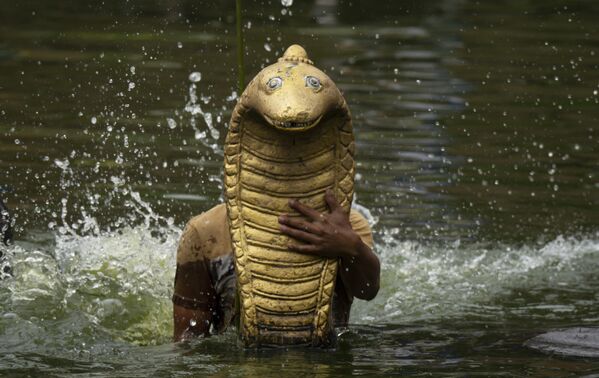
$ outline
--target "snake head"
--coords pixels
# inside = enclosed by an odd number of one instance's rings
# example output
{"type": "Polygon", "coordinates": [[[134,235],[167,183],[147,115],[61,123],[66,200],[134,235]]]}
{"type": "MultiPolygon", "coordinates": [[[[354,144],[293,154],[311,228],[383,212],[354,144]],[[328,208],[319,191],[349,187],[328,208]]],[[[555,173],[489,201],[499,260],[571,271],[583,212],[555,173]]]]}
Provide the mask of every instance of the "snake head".
{"type": "Polygon", "coordinates": [[[260,115],[268,124],[278,129],[288,131],[306,131],[316,126],[333,110],[338,106],[341,95],[333,81],[323,72],[312,64],[303,48],[298,45],[291,45],[278,62],[263,69],[250,84],[244,94],[250,108],[260,115]]]}

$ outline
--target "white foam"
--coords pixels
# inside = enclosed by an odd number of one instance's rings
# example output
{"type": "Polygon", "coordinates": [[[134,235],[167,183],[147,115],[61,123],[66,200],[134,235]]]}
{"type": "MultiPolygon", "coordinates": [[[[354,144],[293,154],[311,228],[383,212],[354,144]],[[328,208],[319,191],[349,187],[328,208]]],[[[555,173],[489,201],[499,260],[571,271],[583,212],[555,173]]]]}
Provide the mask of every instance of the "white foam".
{"type": "MultiPolygon", "coordinates": [[[[18,245],[11,248],[9,255],[16,277],[0,284],[1,317],[17,317],[25,319],[84,317],[90,327],[109,335],[112,339],[144,344],[169,342],[172,332],[172,311],[171,298],[176,264],[175,255],[181,229],[171,224],[173,219],[162,219],[136,193],[132,191],[130,205],[144,220],[142,224],[113,231],[97,231],[82,236],[74,232],[56,233],[53,246],[18,245]]],[[[480,316],[496,316],[506,309],[496,300],[519,288],[578,286],[580,277],[596,272],[599,267],[599,234],[583,237],[559,237],[545,244],[521,247],[470,245],[457,242],[447,245],[428,245],[412,241],[398,241],[392,236],[385,236],[377,248],[382,262],[382,280],[379,295],[371,302],[355,301],[351,322],[380,324],[417,322],[424,320],[437,320],[474,314],[480,316]]],[[[574,311],[570,304],[534,303],[517,310],[526,312],[550,310],[561,314],[574,311]]]]}
{"type": "Polygon", "coordinates": [[[145,344],[161,343],[170,340],[172,333],[172,309],[170,300],[174,280],[176,247],[181,230],[175,227],[156,230],[143,226],[122,229],[117,232],[106,232],[99,235],[57,235],[55,247],[51,251],[28,250],[16,245],[11,252],[14,277],[3,284],[8,291],[1,290],[5,295],[0,295],[5,312],[12,312],[25,319],[32,317],[65,316],[75,311],[83,314],[92,325],[102,328],[116,339],[145,344]]]}
{"type": "Polygon", "coordinates": [[[599,266],[599,234],[588,237],[560,237],[543,245],[514,247],[500,246],[463,245],[458,243],[448,246],[429,246],[416,242],[408,241],[398,242],[389,237],[377,250],[382,262],[382,280],[379,295],[371,302],[356,301],[352,315],[352,322],[363,323],[378,323],[407,322],[446,318],[476,313],[482,316],[501,313],[501,306],[495,304],[502,297],[519,288],[578,286],[581,277],[592,274],[599,266]]]}

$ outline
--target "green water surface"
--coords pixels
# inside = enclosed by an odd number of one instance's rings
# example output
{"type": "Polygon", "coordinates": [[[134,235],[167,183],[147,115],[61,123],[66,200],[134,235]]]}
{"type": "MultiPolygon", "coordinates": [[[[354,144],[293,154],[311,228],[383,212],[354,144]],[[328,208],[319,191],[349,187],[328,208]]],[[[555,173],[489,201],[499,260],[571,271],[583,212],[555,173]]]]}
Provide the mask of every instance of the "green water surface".
{"type": "Polygon", "coordinates": [[[378,253],[382,262],[382,288],[376,300],[354,304],[351,329],[341,334],[334,350],[243,350],[234,333],[177,344],[171,343],[171,303],[176,244],[186,220],[222,201],[222,145],[236,94],[234,1],[138,0],[91,2],[26,0],[0,3],[0,194],[15,214],[16,244],[6,250],[15,277],[0,282],[0,375],[13,376],[261,376],[431,375],[436,376],[598,376],[599,360],[540,353],[524,346],[524,342],[537,334],[564,327],[599,326],[599,28],[599,3],[592,1],[482,1],[460,0],[385,1],[297,0],[288,8],[277,1],[243,1],[247,80],[278,57],[292,42],[304,45],[313,61],[338,83],[352,111],[358,150],[357,202],[371,212],[378,253]]]}

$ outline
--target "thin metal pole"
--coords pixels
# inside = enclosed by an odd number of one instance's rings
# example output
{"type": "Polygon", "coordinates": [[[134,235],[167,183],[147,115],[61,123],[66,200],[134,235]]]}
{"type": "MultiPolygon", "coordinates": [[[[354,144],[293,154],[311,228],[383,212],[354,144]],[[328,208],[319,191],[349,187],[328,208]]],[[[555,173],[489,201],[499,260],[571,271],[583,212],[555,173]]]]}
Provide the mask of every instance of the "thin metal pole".
{"type": "Polygon", "coordinates": [[[236,0],[236,23],[237,45],[237,54],[238,76],[238,95],[240,96],[244,89],[245,78],[244,71],[244,46],[242,24],[241,11],[242,7],[241,2],[243,0],[236,0]]]}

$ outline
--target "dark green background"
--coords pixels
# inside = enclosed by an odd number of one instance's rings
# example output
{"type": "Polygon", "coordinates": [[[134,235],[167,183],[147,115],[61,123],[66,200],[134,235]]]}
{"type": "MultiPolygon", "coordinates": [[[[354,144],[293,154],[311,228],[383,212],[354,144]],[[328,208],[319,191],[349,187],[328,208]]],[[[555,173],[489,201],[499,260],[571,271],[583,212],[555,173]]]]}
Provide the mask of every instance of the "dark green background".
{"type": "MultiPolygon", "coordinates": [[[[245,1],[244,6],[247,81],[292,43],[302,43],[316,64],[332,77],[344,93],[353,114],[358,150],[357,202],[369,209],[378,222],[374,229],[382,259],[384,288],[376,302],[360,309],[356,327],[335,352],[247,353],[236,348],[233,335],[187,346],[127,347],[85,336],[85,326],[75,326],[89,346],[79,349],[93,357],[82,359],[62,348],[63,325],[39,323],[40,310],[30,315],[15,308],[16,282],[0,290],[5,315],[13,310],[23,322],[0,321],[0,327],[13,355],[0,364],[0,372],[92,372],[148,375],[192,371],[239,375],[310,372],[325,375],[405,373],[540,375],[597,371],[597,361],[551,358],[521,347],[525,339],[552,327],[598,324],[599,138],[599,4],[595,1],[321,1],[295,1],[287,15],[278,1],[245,1]],[[47,324],[38,348],[15,348],[31,324],[47,324]],[[468,286],[467,299],[460,303],[461,288],[468,286]],[[148,357],[158,362],[151,370],[146,363],[148,357]]],[[[31,1],[3,1],[0,5],[0,191],[16,217],[17,267],[36,249],[54,257],[69,233],[79,235],[78,243],[103,243],[107,234],[144,222],[156,240],[171,240],[187,219],[221,201],[221,156],[201,142],[222,144],[234,101],[228,99],[236,85],[234,1],[31,1]],[[197,89],[203,111],[211,114],[220,139],[195,139],[191,115],[183,109],[189,100],[190,72],[203,74],[197,89]],[[150,206],[154,217],[140,216],[132,191],[150,206]],[[167,118],[178,124],[169,129],[167,118]]],[[[57,317],[72,323],[86,312],[84,305],[57,317]]],[[[70,277],[63,269],[60,280],[67,288],[70,277]]],[[[195,118],[200,130],[206,130],[202,117],[195,118]]],[[[125,325],[116,320],[110,331],[125,325]]]]}

